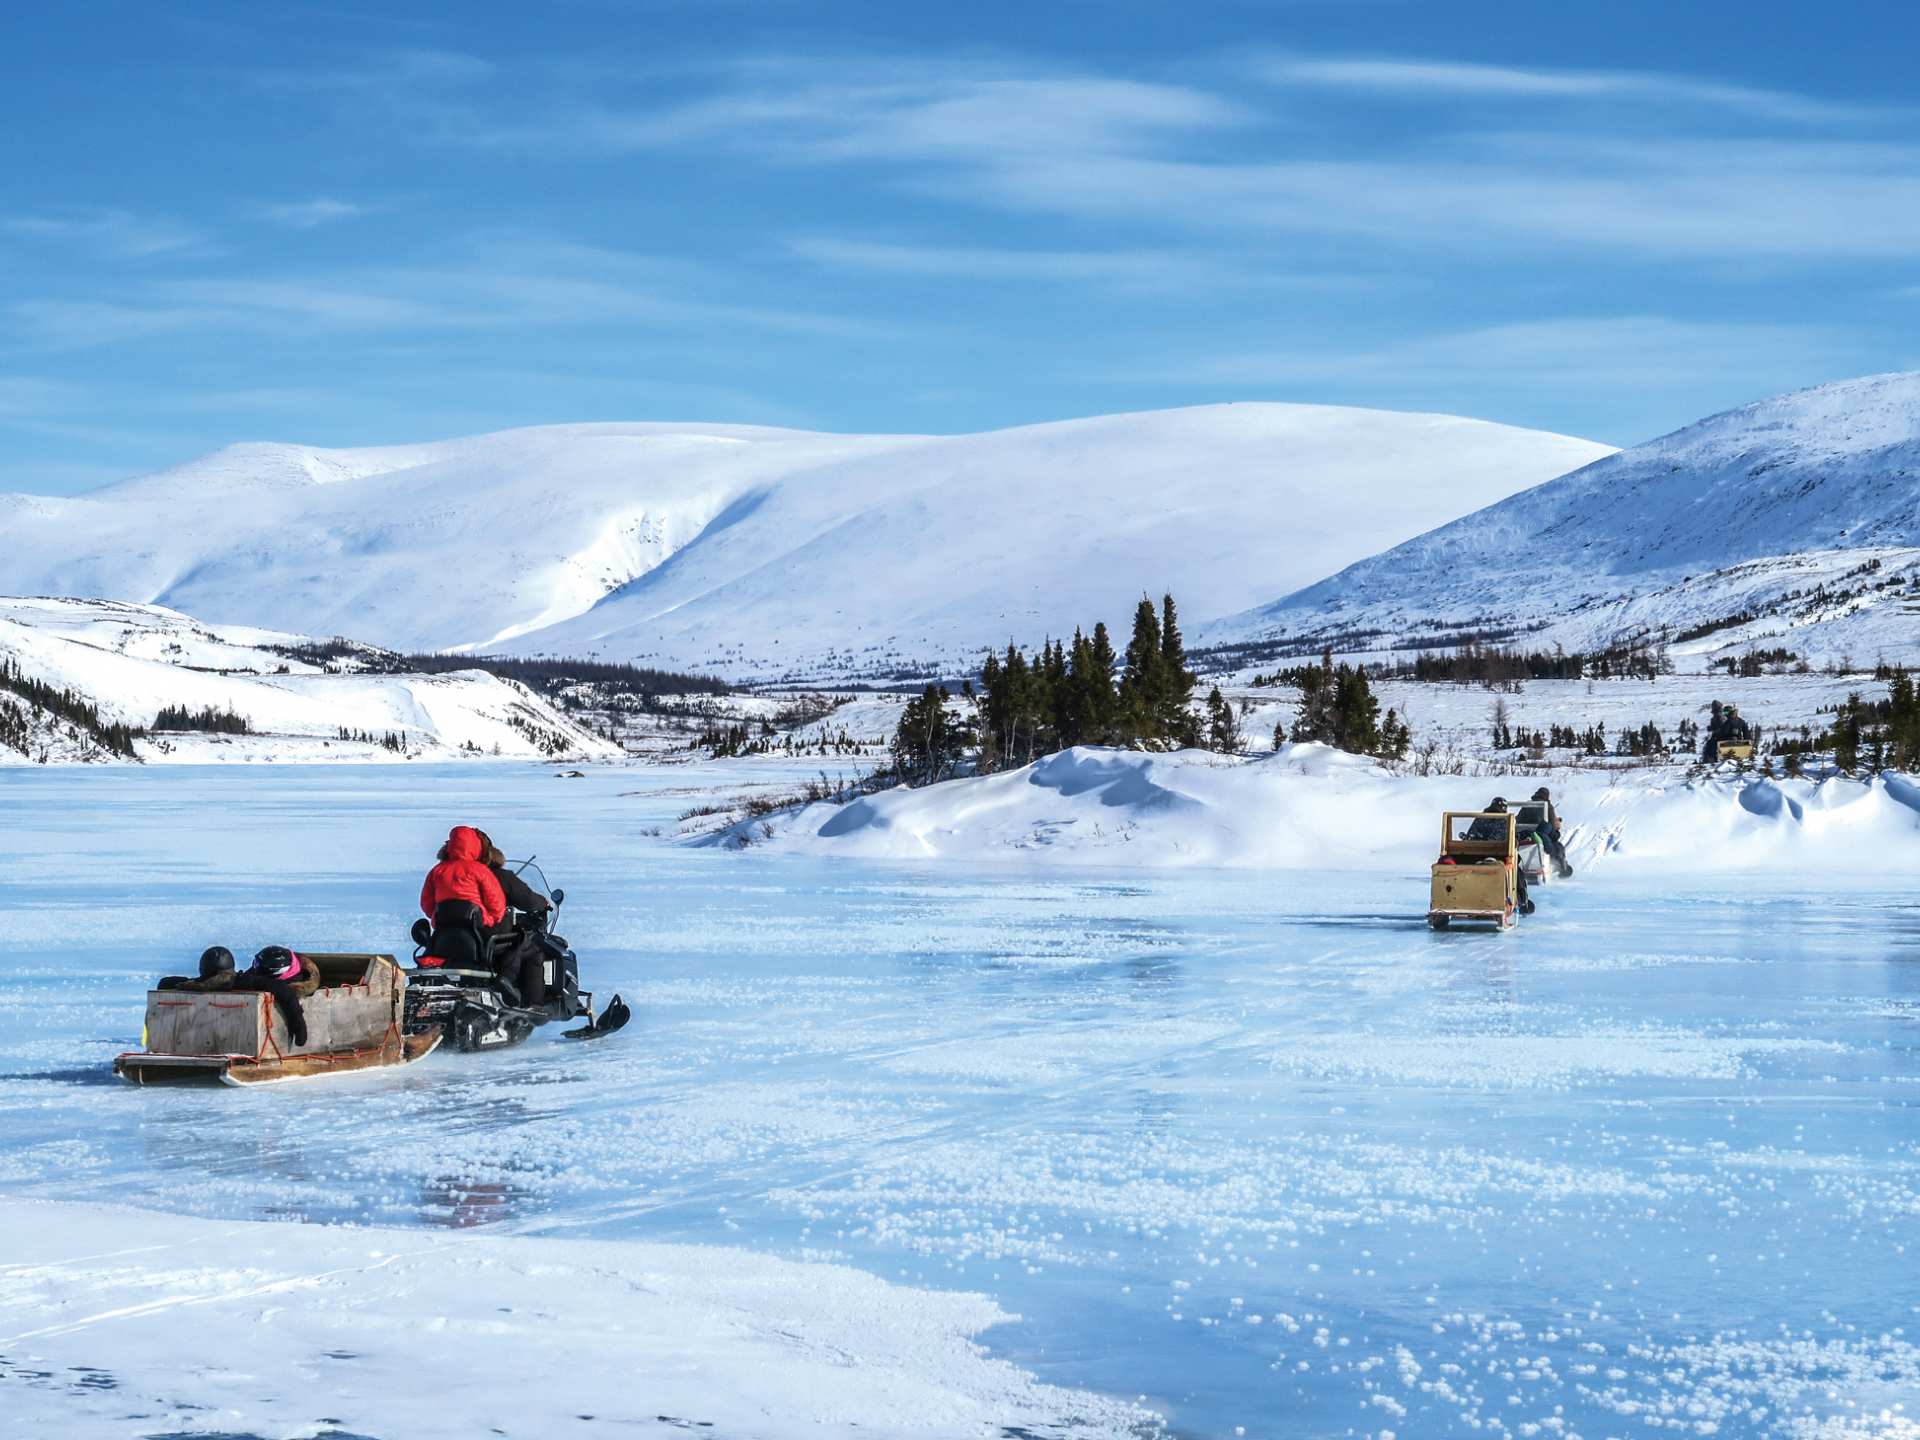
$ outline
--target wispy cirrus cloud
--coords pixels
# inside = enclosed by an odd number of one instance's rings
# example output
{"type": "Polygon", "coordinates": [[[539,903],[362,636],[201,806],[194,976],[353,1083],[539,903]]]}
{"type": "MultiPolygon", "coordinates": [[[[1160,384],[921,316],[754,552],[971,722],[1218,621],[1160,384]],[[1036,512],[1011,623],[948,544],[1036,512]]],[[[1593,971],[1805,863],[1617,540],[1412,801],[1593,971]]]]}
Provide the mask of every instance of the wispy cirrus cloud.
{"type": "Polygon", "coordinates": [[[394,91],[402,95],[413,89],[457,88],[482,83],[496,75],[499,66],[489,60],[463,51],[425,47],[373,49],[332,62],[303,67],[278,66],[258,70],[249,77],[255,84],[274,89],[351,92],[394,91]]]}
{"type": "Polygon", "coordinates": [[[69,413],[79,407],[86,393],[83,387],[73,382],[26,375],[0,375],[0,420],[25,420],[69,413]]]}
{"type": "Polygon", "coordinates": [[[292,229],[305,230],[361,217],[369,213],[368,206],[327,197],[316,197],[306,200],[262,205],[257,212],[261,219],[292,229]]]}
{"type": "Polygon", "coordinates": [[[598,247],[521,237],[475,236],[454,247],[456,258],[434,265],[365,266],[149,281],[81,299],[31,298],[5,306],[11,350],[65,351],[136,342],[187,331],[348,336],[432,336],[460,332],[518,330],[530,333],[584,332],[681,334],[721,327],[740,332],[854,340],[882,339],[898,333],[883,323],[798,308],[713,298],[727,282],[695,266],[598,247]]]}
{"type": "Polygon", "coordinates": [[[1364,346],[1323,341],[1291,347],[1204,355],[1111,376],[1117,380],[1265,388],[1328,381],[1423,385],[1441,381],[1491,387],[1554,385],[1640,389],[1672,382],[1687,383],[1706,373],[1746,372],[1767,383],[1798,368],[1829,366],[1844,370],[1853,358],[1845,334],[1830,326],[1750,322],[1701,322],[1654,315],[1569,317],[1464,328],[1364,346]]]}
{"type": "Polygon", "coordinates": [[[1887,110],[1671,72],[1518,66],[1400,56],[1318,56],[1272,53],[1248,61],[1248,72],[1269,83],[1408,99],[1559,101],[1629,101],[1724,110],[1758,118],[1796,123],[1844,124],[1889,114],[1887,110]]]}
{"type": "Polygon", "coordinates": [[[784,161],[913,161],[935,157],[958,161],[998,155],[1162,153],[1189,137],[1248,122],[1255,113],[1229,97],[1194,87],[1012,65],[992,68],[840,60],[826,63],[745,63],[722,71],[706,94],[657,105],[561,104],[525,120],[501,122],[479,118],[446,134],[449,139],[493,145],[550,145],[615,153],[705,145],[746,146],[784,161]]]}
{"type": "Polygon", "coordinates": [[[222,249],[200,230],[165,217],[140,216],[124,209],[108,207],[85,207],[0,218],[0,233],[28,242],[79,249],[97,257],[118,260],[143,260],[160,257],[202,257],[222,253],[222,249]]]}
{"type": "Polygon", "coordinates": [[[792,256],[824,267],[871,274],[965,281],[975,280],[1085,286],[1139,294],[1180,293],[1221,289],[1353,290],[1383,284],[1376,276],[1278,270],[1254,256],[1229,253],[1198,253],[1176,249],[1047,250],[906,243],[811,234],[790,240],[787,249],[792,256]]]}
{"type": "Polygon", "coordinates": [[[1399,252],[1516,255],[1554,247],[1635,258],[1893,258],[1909,254],[1920,219],[1920,146],[1810,144],[1795,141],[1553,142],[1527,135],[1467,137],[1419,158],[1379,157],[1222,163],[1128,157],[1075,165],[1010,163],[962,177],[921,178],[913,182],[1004,207],[1064,217],[1323,236],[1365,236],[1399,252]]]}
{"type": "Polygon", "coordinates": [[[611,158],[651,151],[722,155],[749,165],[862,167],[890,191],[1032,217],[1125,224],[1213,247],[1217,236],[1367,238],[1388,250],[1469,255],[1581,250],[1631,259],[1878,258],[1908,253],[1920,218],[1920,143],[1907,123],[1885,132],[1879,121],[1917,116],[1674,73],[1502,66],[1411,58],[1269,56],[1210,74],[1206,84],[1111,77],[1020,62],[894,65],[843,59],[747,63],[701,72],[702,90],[652,105],[535,97],[530,110],[506,120],[479,105],[432,129],[437,140],[611,158]],[[1433,122],[1411,137],[1401,125],[1367,137],[1321,106],[1383,103],[1385,96],[1430,106],[1433,122]],[[1530,115],[1523,129],[1507,113],[1457,102],[1478,98],[1605,102],[1530,115]]]}

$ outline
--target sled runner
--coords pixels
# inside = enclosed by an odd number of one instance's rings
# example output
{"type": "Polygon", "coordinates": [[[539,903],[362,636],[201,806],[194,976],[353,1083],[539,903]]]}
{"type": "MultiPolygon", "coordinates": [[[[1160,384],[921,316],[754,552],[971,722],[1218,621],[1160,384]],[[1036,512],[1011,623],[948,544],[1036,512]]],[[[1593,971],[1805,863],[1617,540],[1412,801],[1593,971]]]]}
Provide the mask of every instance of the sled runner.
{"type": "Polygon", "coordinates": [[[1429,924],[1434,930],[1444,929],[1454,922],[1489,924],[1504,931],[1516,923],[1519,907],[1516,872],[1518,861],[1515,818],[1511,813],[1475,812],[1448,812],[1444,813],[1440,859],[1431,867],[1429,924]]]}
{"type": "Polygon", "coordinates": [[[144,1051],[123,1053],[114,1060],[114,1073],[139,1084],[197,1081],[249,1085],[322,1077],[410,1063],[432,1052],[440,1042],[440,1033],[407,1034],[404,1027],[408,977],[390,954],[302,952],[321,972],[321,987],[302,1004],[307,1031],[305,1044],[294,1043],[270,993],[244,990],[192,991],[173,989],[148,992],[144,1051]]]}

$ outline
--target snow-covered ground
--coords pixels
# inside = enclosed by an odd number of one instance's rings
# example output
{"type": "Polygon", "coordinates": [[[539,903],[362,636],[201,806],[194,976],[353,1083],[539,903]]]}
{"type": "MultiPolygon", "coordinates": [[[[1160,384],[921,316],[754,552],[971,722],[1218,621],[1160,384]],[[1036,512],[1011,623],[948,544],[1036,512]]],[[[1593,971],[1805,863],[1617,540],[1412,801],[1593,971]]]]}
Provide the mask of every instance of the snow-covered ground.
{"type": "Polygon", "coordinates": [[[831,435],[748,426],[647,423],[549,426],[419,445],[333,451],[295,445],[241,444],[170,470],[70,498],[0,495],[8,588],[161,603],[210,620],[352,636],[403,650],[499,647],[654,663],[741,678],[881,676],[948,664],[1012,637],[1029,646],[1099,620],[1122,626],[1142,589],[1174,591],[1194,621],[1263,603],[1395,542],[1610,452],[1592,442],[1452,417],[1312,406],[1247,403],[1093,418],[949,437],[831,435]]]}
{"type": "Polygon", "coordinates": [[[1496,795],[1519,800],[1548,783],[1562,815],[1569,858],[1576,866],[1657,874],[1791,870],[1815,875],[1911,874],[1920,863],[1920,780],[1892,773],[1869,780],[1767,778],[1729,766],[1710,772],[1666,766],[1620,773],[1547,769],[1527,776],[1410,776],[1324,746],[1290,744],[1262,757],[1229,757],[1196,750],[1159,755],[1079,747],[1008,772],[909,790],[895,789],[840,804],[820,803],[718,836],[790,851],[891,860],[943,859],[1080,865],[1225,866],[1301,870],[1330,868],[1420,873],[1436,853],[1442,812],[1479,809],[1496,795]]]}
{"type": "MultiPolygon", "coordinates": [[[[605,757],[618,750],[519,685],[476,670],[439,674],[332,674],[281,650],[311,643],[306,636],[235,626],[213,626],[164,608],[94,600],[0,597],[0,661],[12,661],[27,678],[75,692],[98,708],[102,721],[149,728],[163,706],[236,713],[248,721],[253,734],[231,735],[177,729],[135,741],[138,758],[151,762],[394,760],[447,755],[605,757]],[[381,744],[386,736],[406,744],[403,752],[381,744]]],[[[46,725],[25,754],[0,745],[0,765],[81,758],[87,750],[59,725],[46,725]]]]}
{"type": "MultiPolygon", "coordinates": [[[[584,1412],[625,1433],[855,1433],[843,1397],[871,1432],[975,1433],[1102,1434],[1134,1402],[1190,1437],[1912,1436],[1920,1402],[1919,1307],[1911,1283],[1920,1151],[1910,1119],[1920,1080],[1920,927],[1905,879],[1590,865],[1508,936],[1425,931],[1425,867],[1400,868],[1384,792],[1361,791],[1345,831],[1389,840],[1364,866],[1359,845],[1300,870],[1037,868],[1030,853],[929,864],[674,845],[674,818],[699,786],[732,787],[744,769],[501,766],[31,769],[0,773],[0,1294],[0,1413],[24,1433],[74,1436],[569,1433],[584,1412]],[[594,986],[635,1003],[622,1037],[576,1048],[544,1036],[503,1055],[432,1057],[403,1073],[255,1092],[131,1091],[105,1075],[111,1054],[136,1040],[143,986],[212,943],[396,947],[433,849],[452,820],[479,822],[569,890],[563,924],[594,986]],[[968,1355],[969,1336],[1035,1382],[968,1355]]],[[[1407,834],[1430,830],[1435,796],[1409,790],[1407,834]]],[[[768,784],[812,770],[746,766],[768,784]]]]}

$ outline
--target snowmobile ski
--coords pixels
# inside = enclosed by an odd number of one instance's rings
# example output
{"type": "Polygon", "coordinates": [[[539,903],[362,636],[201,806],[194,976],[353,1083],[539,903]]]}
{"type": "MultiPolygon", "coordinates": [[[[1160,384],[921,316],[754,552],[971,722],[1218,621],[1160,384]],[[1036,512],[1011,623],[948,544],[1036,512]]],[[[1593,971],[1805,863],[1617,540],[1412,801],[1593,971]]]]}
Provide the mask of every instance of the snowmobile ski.
{"type": "Polygon", "coordinates": [[[562,1032],[561,1038],[571,1040],[585,1040],[599,1038],[612,1034],[623,1028],[631,1017],[630,1009],[617,993],[610,1000],[599,1016],[586,1025],[562,1032]]]}

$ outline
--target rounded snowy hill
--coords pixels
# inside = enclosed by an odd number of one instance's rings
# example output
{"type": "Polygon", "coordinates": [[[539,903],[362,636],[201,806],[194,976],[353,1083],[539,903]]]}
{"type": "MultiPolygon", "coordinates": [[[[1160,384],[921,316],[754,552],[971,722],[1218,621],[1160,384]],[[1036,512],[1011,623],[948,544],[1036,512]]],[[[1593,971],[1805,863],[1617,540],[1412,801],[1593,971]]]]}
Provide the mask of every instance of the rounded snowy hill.
{"type": "Polygon", "coordinates": [[[1911,651],[1908,580],[1920,574],[1920,372],[1836,382],[1733,409],[1556,478],[1371,557],[1278,601],[1211,627],[1210,642],[1270,646],[1284,638],[1308,646],[1326,641],[1363,651],[1451,631],[1534,633],[1562,643],[1587,644],[1662,625],[1675,633],[1710,626],[1718,648],[1795,634],[1815,654],[1847,647],[1864,657],[1889,644],[1911,651]]]}
{"type": "Polygon", "coordinates": [[[10,589],[160,603],[215,621],[357,636],[400,649],[483,648],[602,656],[760,676],[880,675],[936,668],[1012,638],[1028,644],[1100,618],[1120,625],[1142,591],[1174,590],[1192,619],[1241,610],[1342,563],[1608,453],[1591,442],[1453,417],[1279,404],[1240,404],[1104,417],[953,437],[837,435],[747,426],[655,423],[547,426],[429,444],[346,450],[267,444],[237,445],[185,465],[68,499],[0,496],[0,539],[11,556],[10,589]]]}

